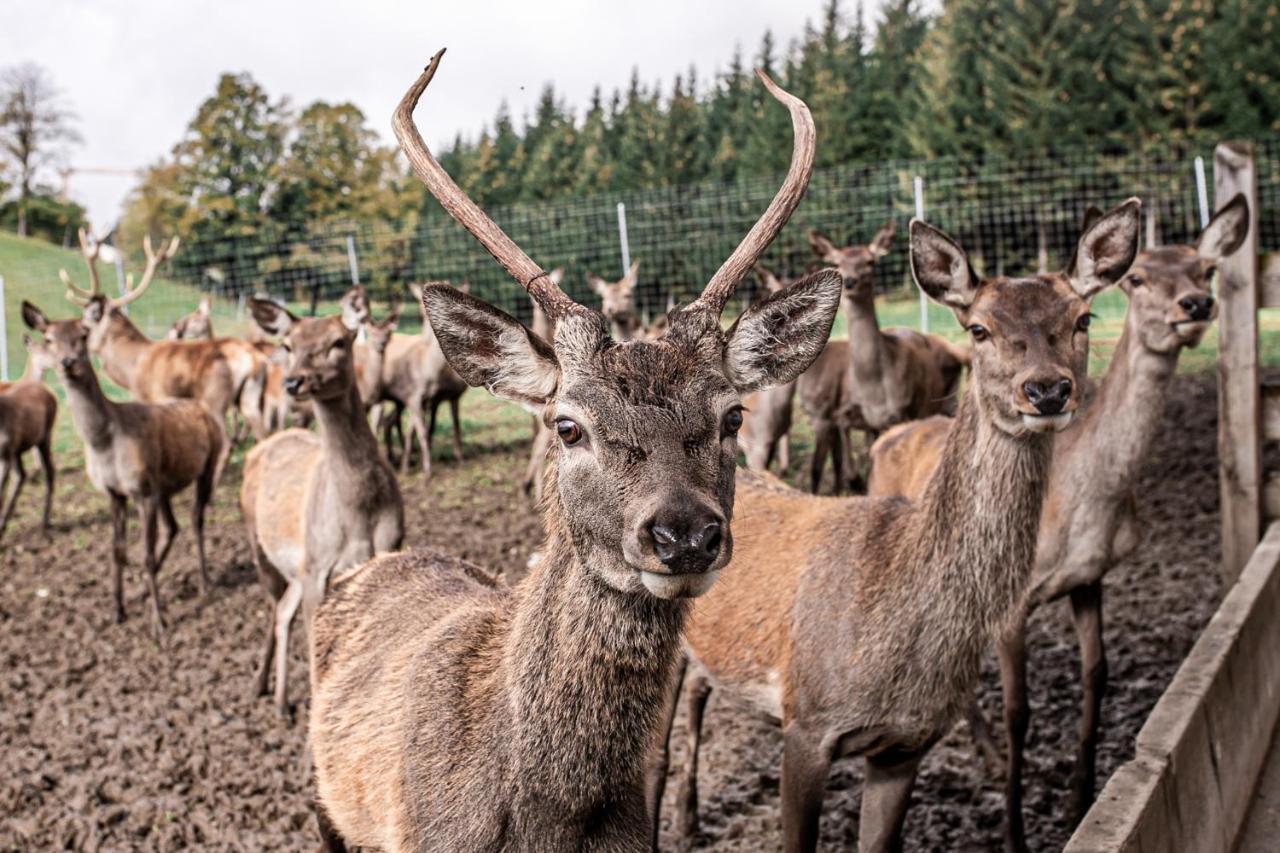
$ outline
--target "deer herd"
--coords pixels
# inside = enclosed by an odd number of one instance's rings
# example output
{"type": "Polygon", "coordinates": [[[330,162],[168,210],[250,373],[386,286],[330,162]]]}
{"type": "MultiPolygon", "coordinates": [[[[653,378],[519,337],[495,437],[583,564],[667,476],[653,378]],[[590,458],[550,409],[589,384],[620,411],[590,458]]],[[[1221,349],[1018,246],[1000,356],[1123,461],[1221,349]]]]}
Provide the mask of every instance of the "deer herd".
{"type": "Polygon", "coordinates": [[[96,240],[81,231],[89,289],[61,273],[79,317],[58,320],[23,302],[29,357],[24,377],[0,389],[0,537],[26,480],[22,454],[36,448],[45,473],[44,527],[49,528],[54,475],[50,438],[58,401],[40,382],[46,368],[56,373],[84,450],[88,479],[111,500],[114,618],[125,619],[123,579],[129,501],[141,522],[153,630],[163,643],[167,624],[156,578],[178,532],[171,499],[194,484],[193,526],[203,589],[208,588],[203,519],[243,425],[257,442],[244,458],[239,504],[254,565],[272,604],[252,688],[287,718],[289,630],[301,605],[309,656],[308,765],[314,771],[316,817],[325,848],[642,851],[657,847],[662,802],[674,799],[674,833],[691,844],[698,833],[698,757],[704,708],[716,690],[780,725],[783,848],[815,850],[829,768],[844,756],[865,759],[858,848],[897,850],[919,763],[961,718],[981,720],[974,699],[983,657],[995,648],[1003,690],[1007,849],[1026,850],[1021,799],[1028,728],[1026,620],[1038,605],[1069,597],[1081,651],[1082,711],[1068,810],[1078,822],[1094,797],[1101,704],[1107,678],[1102,629],[1102,576],[1140,542],[1131,489],[1152,445],[1181,350],[1196,345],[1216,318],[1212,271],[1242,244],[1251,214],[1241,196],[1224,204],[1194,245],[1139,248],[1140,201],[1088,212],[1072,259],[1061,273],[981,277],[963,247],[936,227],[912,219],[906,238],[910,274],[924,295],[952,311],[968,343],[878,325],[874,265],[894,248],[892,220],[863,244],[841,245],[816,230],[807,237],[821,269],[795,279],[773,274],[760,261],[805,195],[817,144],[808,107],[759,73],[767,93],[789,112],[794,136],[790,167],[771,204],[694,299],[646,327],[636,311],[637,263],[617,282],[587,278],[600,310],[576,302],[457,186],[425,145],[413,115],[441,60],[441,50],[398,103],[392,128],[416,176],[532,299],[533,328],[448,283],[409,286],[424,321],[420,335],[398,333],[399,307],[378,322],[362,287],[347,292],[335,317],[299,317],[268,298],[249,299],[256,340],[214,336],[208,299],[160,340],[148,339],[127,314],[180,244],[144,242],[145,272],[114,300],[100,292],[96,240]],[[430,475],[436,410],[449,404],[455,455],[462,457],[459,399],[473,385],[530,411],[535,434],[524,487],[537,496],[547,536],[528,575],[513,587],[460,558],[430,549],[401,550],[407,518],[396,475],[409,472],[416,437],[421,471],[430,475]],[[1100,384],[1087,377],[1091,300],[1114,285],[1129,297],[1122,336],[1100,384]],[[768,473],[775,461],[788,469],[796,398],[815,435],[806,494],[768,473]],[[672,723],[684,702],[688,745],[674,798],[664,797],[672,723]],[[763,294],[727,325],[721,316],[742,281],[754,273],[763,294]],[[118,403],[102,391],[93,359],[132,400],[118,403]],[[829,457],[835,497],[817,497],[829,457]],[[849,338],[828,340],[842,309],[849,338]]]}

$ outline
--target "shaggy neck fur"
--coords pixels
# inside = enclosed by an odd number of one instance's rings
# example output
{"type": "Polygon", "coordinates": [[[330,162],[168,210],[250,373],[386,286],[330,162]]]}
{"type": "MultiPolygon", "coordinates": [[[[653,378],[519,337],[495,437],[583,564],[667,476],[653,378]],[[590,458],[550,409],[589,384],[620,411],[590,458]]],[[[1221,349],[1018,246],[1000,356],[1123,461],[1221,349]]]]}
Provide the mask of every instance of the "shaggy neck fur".
{"type": "Polygon", "coordinates": [[[63,382],[75,426],[81,437],[90,448],[100,450],[111,444],[112,408],[114,404],[106,398],[92,370],[87,370],[84,375],[76,379],[65,377],[63,382]]]}

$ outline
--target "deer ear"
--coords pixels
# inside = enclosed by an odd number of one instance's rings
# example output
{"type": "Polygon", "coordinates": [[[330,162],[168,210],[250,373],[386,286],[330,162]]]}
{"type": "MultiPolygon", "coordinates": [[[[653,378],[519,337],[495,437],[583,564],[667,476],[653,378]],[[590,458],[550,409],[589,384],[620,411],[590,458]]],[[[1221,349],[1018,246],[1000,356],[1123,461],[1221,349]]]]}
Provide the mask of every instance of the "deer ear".
{"type": "Polygon", "coordinates": [[[298,319],[285,309],[272,301],[254,297],[249,300],[250,307],[253,318],[261,329],[271,335],[281,336],[286,334],[298,319]]]}
{"type": "Polygon", "coordinates": [[[84,322],[91,326],[96,325],[103,320],[107,312],[107,299],[100,295],[94,297],[82,307],[82,318],[84,322]]]}
{"type": "Polygon", "coordinates": [[[21,312],[24,323],[32,330],[44,333],[47,327],[48,323],[47,319],[40,309],[28,301],[23,300],[21,307],[21,312]]]}
{"type": "Polygon", "coordinates": [[[632,262],[622,282],[626,285],[628,289],[633,289],[637,282],[638,278],[638,269],[641,262],[637,259],[632,262]]]}
{"type": "Polygon", "coordinates": [[[935,301],[958,310],[968,309],[976,296],[979,282],[963,249],[945,233],[917,219],[912,219],[909,228],[909,261],[913,278],[922,291],[935,301]]]}
{"type": "Polygon", "coordinates": [[[1215,214],[1198,239],[1196,248],[1198,253],[1206,259],[1216,263],[1237,251],[1248,234],[1250,214],[1248,203],[1243,193],[1237,195],[1215,214]]]}
{"type": "Polygon", "coordinates": [[[807,234],[808,241],[811,247],[816,254],[823,257],[835,252],[836,248],[828,238],[816,229],[811,229],[807,234]]]}
{"type": "Polygon", "coordinates": [[[560,378],[560,367],[550,346],[509,315],[479,300],[445,285],[430,285],[423,289],[423,306],[443,352],[451,367],[470,385],[485,387],[496,396],[516,402],[537,413],[554,394],[560,378]]]}
{"type": "Polygon", "coordinates": [[[600,277],[589,271],[586,276],[587,284],[591,291],[603,297],[605,293],[605,288],[606,282],[600,277]]]}
{"type": "Polygon", "coordinates": [[[351,331],[358,330],[361,324],[369,318],[369,304],[365,289],[362,285],[356,285],[347,291],[341,301],[341,319],[344,326],[351,331]]]}
{"type": "Polygon", "coordinates": [[[565,270],[559,266],[548,273],[548,277],[552,283],[558,286],[563,279],[565,270]]]}
{"type": "Polygon", "coordinates": [[[826,345],[839,304],[842,289],[840,275],[834,270],[827,269],[813,274],[753,305],[740,316],[729,331],[724,360],[726,375],[741,394],[787,383],[795,379],[809,367],[826,345]]]}
{"type": "Polygon", "coordinates": [[[198,308],[199,313],[207,316],[211,313],[212,307],[211,299],[207,294],[201,298],[198,308]]]}
{"type": "Polygon", "coordinates": [[[1117,282],[1130,267],[1137,253],[1140,224],[1141,202],[1136,198],[1131,198],[1104,214],[1086,229],[1078,244],[1075,256],[1075,270],[1070,279],[1073,288],[1083,299],[1090,299],[1099,291],[1117,282]]]}
{"type": "Polygon", "coordinates": [[[868,246],[873,258],[879,259],[890,252],[896,230],[896,223],[890,218],[877,232],[868,246]]]}

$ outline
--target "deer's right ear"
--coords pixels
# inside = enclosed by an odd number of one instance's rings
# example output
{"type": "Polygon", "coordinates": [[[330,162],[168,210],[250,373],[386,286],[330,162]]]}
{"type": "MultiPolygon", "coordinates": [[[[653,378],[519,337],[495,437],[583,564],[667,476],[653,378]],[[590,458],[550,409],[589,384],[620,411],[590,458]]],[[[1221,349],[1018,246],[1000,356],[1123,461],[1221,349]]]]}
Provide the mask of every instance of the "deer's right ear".
{"type": "Polygon", "coordinates": [[[790,382],[804,372],[820,354],[827,343],[840,300],[842,288],[841,278],[835,270],[826,269],[809,276],[749,307],[729,329],[724,361],[726,376],[741,394],[790,382]]]}
{"type": "Polygon", "coordinates": [[[1099,291],[1119,281],[1132,264],[1138,250],[1141,202],[1136,198],[1131,198],[1104,214],[1087,229],[1081,238],[1075,256],[1075,270],[1070,279],[1073,288],[1081,298],[1090,299],[1099,291]]]}
{"type": "Polygon", "coordinates": [[[912,219],[909,229],[909,258],[912,277],[923,292],[935,301],[961,311],[971,306],[977,293],[979,281],[971,266],[964,250],[945,233],[917,219],[912,219]]]}
{"type": "Polygon", "coordinates": [[[272,301],[255,298],[249,299],[252,316],[261,329],[271,335],[278,336],[285,336],[296,321],[295,317],[288,311],[272,301]]]}
{"type": "Polygon", "coordinates": [[[606,282],[600,277],[589,271],[586,276],[586,280],[589,288],[592,292],[603,297],[606,291],[605,288],[606,282]]]}
{"type": "Polygon", "coordinates": [[[819,231],[815,229],[811,229],[807,233],[808,242],[815,253],[820,256],[824,257],[836,251],[834,244],[824,235],[819,231]]]}
{"type": "Polygon", "coordinates": [[[44,333],[47,327],[48,322],[41,310],[31,303],[23,299],[21,306],[21,312],[23,320],[27,327],[35,331],[44,333]]]}
{"type": "Polygon", "coordinates": [[[512,317],[482,301],[444,285],[430,285],[423,289],[423,305],[431,326],[450,365],[469,385],[486,387],[494,395],[518,403],[536,413],[553,397],[560,378],[560,367],[552,348],[512,317]]]}

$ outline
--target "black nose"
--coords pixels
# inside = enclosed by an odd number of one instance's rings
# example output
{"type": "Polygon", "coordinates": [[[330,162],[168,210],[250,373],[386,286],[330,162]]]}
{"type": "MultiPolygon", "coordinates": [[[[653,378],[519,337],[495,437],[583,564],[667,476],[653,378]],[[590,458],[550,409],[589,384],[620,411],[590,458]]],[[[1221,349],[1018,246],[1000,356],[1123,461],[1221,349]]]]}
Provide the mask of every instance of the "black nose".
{"type": "Polygon", "coordinates": [[[1036,381],[1024,382],[1023,389],[1029,401],[1041,415],[1055,415],[1061,413],[1070,397],[1073,386],[1071,380],[1063,378],[1054,383],[1047,384],[1036,381]]]}
{"type": "Polygon", "coordinates": [[[1214,297],[1207,295],[1190,295],[1182,297],[1178,303],[1191,319],[1197,321],[1209,319],[1214,302],[1214,297]]]}
{"type": "Polygon", "coordinates": [[[64,369],[69,369],[76,363],[76,359],[72,357],[65,357],[61,359],[61,364],[64,369]]]}
{"type": "Polygon", "coordinates": [[[653,542],[655,556],[676,574],[704,572],[713,564],[719,554],[722,542],[722,527],[719,519],[704,513],[688,516],[660,513],[648,528],[653,542]]]}
{"type": "Polygon", "coordinates": [[[297,395],[303,385],[303,381],[300,377],[286,377],[284,381],[285,390],[291,395],[297,395]]]}

